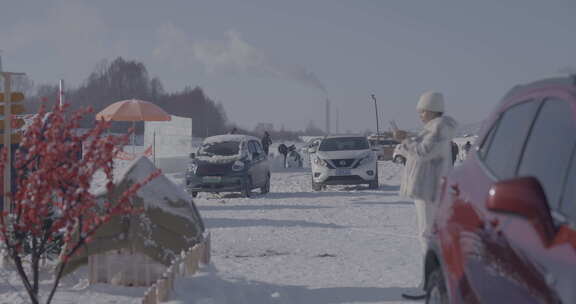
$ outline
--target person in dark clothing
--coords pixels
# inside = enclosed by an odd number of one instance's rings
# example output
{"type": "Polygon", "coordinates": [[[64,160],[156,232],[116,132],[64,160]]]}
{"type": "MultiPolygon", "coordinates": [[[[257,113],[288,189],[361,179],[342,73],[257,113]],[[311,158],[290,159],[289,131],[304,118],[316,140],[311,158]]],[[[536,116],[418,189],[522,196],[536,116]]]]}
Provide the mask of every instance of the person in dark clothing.
{"type": "Polygon", "coordinates": [[[457,144],[453,142],[451,142],[452,156],[452,162],[454,166],[456,160],[459,153],[459,149],[457,144]]]}
{"type": "Polygon", "coordinates": [[[284,144],[280,144],[278,147],[278,152],[282,155],[283,155],[283,166],[285,169],[286,165],[286,161],[287,155],[289,151],[288,152],[288,147],[284,144]]]}
{"type": "Polygon", "coordinates": [[[463,148],[466,155],[467,155],[469,151],[470,151],[472,146],[470,141],[467,141],[463,148]]]}
{"type": "Polygon", "coordinates": [[[231,134],[236,134],[237,132],[237,128],[235,127],[228,133],[231,134]]]}
{"type": "Polygon", "coordinates": [[[261,142],[264,152],[265,152],[267,156],[269,152],[269,147],[272,143],[271,138],[268,132],[267,131],[263,132],[265,133],[261,140],[261,142]]]}

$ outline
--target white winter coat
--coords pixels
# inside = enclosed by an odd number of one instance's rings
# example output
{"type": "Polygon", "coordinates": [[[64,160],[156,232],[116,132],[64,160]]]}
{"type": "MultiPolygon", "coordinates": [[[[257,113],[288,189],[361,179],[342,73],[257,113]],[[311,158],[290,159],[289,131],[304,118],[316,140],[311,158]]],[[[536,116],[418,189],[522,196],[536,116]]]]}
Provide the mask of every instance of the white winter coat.
{"type": "Polygon", "coordinates": [[[401,145],[401,149],[405,150],[406,159],[407,158],[400,190],[400,195],[414,199],[424,200],[427,202],[434,202],[441,177],[447,174],[452,167],[451,142],[456,132],[457,122],[449,116],[440,116],[426,123],[423,130],[416,137],[404,140],[401,145]]]}

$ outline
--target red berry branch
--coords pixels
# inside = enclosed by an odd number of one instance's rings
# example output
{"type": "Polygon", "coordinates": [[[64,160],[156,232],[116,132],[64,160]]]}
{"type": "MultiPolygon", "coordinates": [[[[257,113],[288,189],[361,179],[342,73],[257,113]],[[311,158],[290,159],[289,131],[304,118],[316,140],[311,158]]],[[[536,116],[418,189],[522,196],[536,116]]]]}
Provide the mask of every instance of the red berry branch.
{"type": "MultiPolygon", "coordinates": [[[[4,244],[6,258],[13,262],[32,303],[40,303],[39,285],[40,259],[55,250],[59,261],[53,285],[45,303],[50,303],[57,288],[68,259],[84,246],[99,227],[115,216],[132,214],[140,211],[132,206],[131,199],[142,186],[160,174],[159,170],[123,192],[118,200],[98,201],[90,191],[94,176],[101,171],[104,175],[108,194],[114,191],[114,158],[128,140],[129,134],[122,136],[106,135],[110,123],[102,121],[97,122],[95,127],[83,133],[79,132],[79,122],[86,115],[92,113],[91,109],[67,112],[68,105],[54,107],[52,112],[46,112],[44,105],[26,130],[21,143],[15,152],[14,160],[16,191],[9,194],[11,204],[3,209],[0,218],[0,242],[4,244]],[[29,261],[30,267],[26,271],[24,261],[29,261]]],[[[4,172],[6,164],[6,150],[2,149],[0,156],[0,172],[4,172]]]]}

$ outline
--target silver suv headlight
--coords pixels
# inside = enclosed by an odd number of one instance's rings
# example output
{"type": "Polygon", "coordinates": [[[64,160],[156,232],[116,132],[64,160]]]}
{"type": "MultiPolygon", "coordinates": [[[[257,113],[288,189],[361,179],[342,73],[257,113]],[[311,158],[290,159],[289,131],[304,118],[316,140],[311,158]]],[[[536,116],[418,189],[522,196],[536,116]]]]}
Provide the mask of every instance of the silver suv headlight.
{"type": "Polygon", "coordinates": [[[314,163],[317,165],[325,167],[328,167],[328,163],[326,162],[327,161],[318,157],[315,157],[314,159],[314,163]]]}
{"type": "Polygon", "coordinates": [[[232,170],[238,172],[238,171],[242,171],[245,167],[245,163],[241,161],[238,160],[234,162],[232,166],[232,170]]]}

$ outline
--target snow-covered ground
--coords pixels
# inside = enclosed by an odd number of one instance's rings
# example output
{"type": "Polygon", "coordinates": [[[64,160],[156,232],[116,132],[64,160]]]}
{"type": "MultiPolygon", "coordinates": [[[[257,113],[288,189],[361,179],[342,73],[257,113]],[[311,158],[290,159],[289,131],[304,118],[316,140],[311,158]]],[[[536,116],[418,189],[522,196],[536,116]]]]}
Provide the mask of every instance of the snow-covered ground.
{"type": "Polygon", "coordinates": [[[308,171],[274,172],[272,183],[272,193],[250,199],[241,198],[237,195],[227,194],[220,196],[202,193],[196,201],[207,226],[211,230],[213,242],[213,264],[201,275],[178,281],[173,303],[224,304],[305,303],[403,303],[401,292],[418,285],[421,265],[419,244],[415,237],[415,215],[412,203],[397,196],[401,167],[389,162],[382,162],[380,166],[381,190],[369,191],[366,186],[349,186],[329,187],[327,191],[313,192],[310,185],[310,175],[308,171]]]}
{"type": "MultiPolygon", "coordinates": [[[[390,162],[380,162],[380,190],[368,190],[366,186],[352,186],[330,187],[324,192],[313,192],[310,185],[310,173],[302,169],[290,169],[286,172],[273,172],[271,194],[246,199],[234,194],[215,195],[202,193],[195,201],[212,235],[212,263],[194,277],[179,279],[171,303],[226,304],[303,303],[307,304],[350,303],[412,303],[401,299],[401,293],[418,285],[421,271],[421,251],[416,237],[414,204],[397,196],[401,167],[390,162]]],[[[65,279],[54,303],[139,303],[145,288],[126,288],[101,284],[87,287],[86,272],[85,267],[65,279]]],[[[27,298],[19,284],[15,272],[8,269],[0,269],[0,303],[27,303],[27,298]]],[[[179,185],[183,183],[183,173],[172,173],[168,176],[179,185]]]]}

